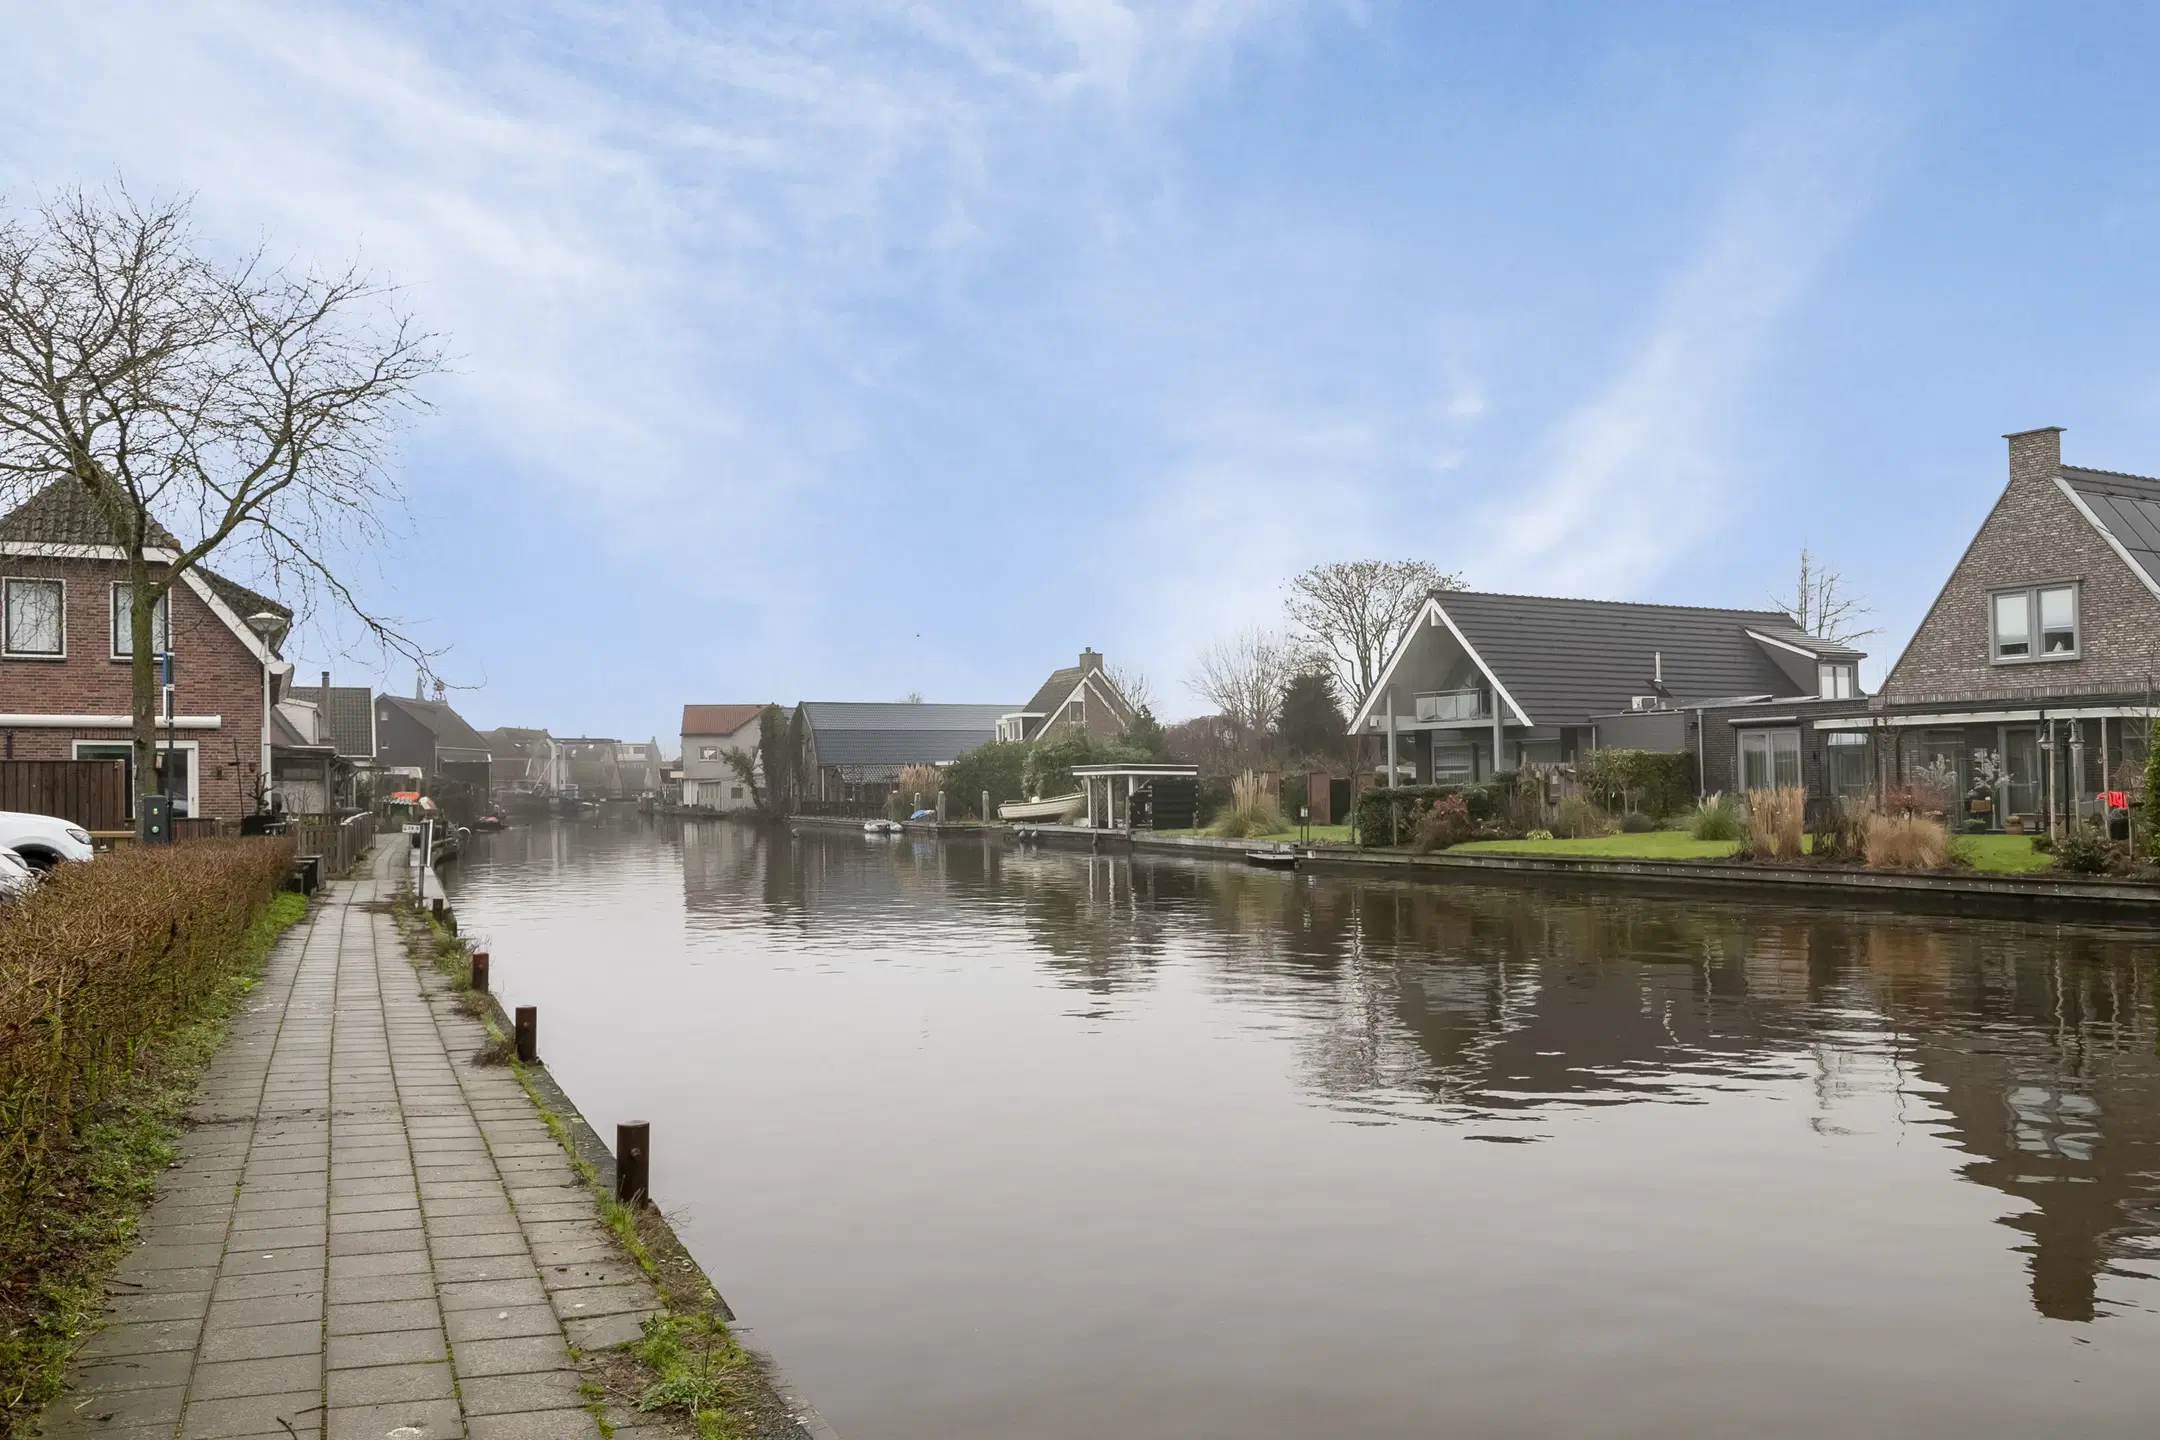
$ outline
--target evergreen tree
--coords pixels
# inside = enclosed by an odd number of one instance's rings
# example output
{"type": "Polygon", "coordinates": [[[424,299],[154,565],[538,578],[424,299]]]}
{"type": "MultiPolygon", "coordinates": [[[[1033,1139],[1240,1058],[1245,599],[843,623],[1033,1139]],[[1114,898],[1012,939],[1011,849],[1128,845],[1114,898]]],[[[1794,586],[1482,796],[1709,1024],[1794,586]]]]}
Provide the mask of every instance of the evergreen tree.
{"type": "Polygon", "coordinates": [[[1171,758],[1168,740],[1163,728],[1153,715],[1149,706],[1143,703],[1137,709],[1132,720],[1119,736],[1120,743],[1132,749],[1143,752],[1157,760],[1167,761],[1171,758]]]}
{"type": "Polygon", "coordinates": [[[1278,731],[1291,756],[1308,758],[1339,758],[1346,746],[1348,724],[1336,701],[1333,677],[1324,671],[1314,670],[1294,677],[1284,688],[1278,731]]]}

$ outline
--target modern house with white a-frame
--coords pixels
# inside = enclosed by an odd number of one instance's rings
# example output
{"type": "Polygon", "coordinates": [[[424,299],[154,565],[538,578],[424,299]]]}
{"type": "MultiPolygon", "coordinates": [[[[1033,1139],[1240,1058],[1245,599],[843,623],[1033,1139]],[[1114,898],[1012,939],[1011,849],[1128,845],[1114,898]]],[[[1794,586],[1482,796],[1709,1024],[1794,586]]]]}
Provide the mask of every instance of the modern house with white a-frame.
{"type": "Polygon", "coordinates": [[[1781,612],[1436,590],[1351,721],[1353,734],[1385,737],[1383,778],[1398,783],[1469,783],[1531,763],[1570,762],[1585,750],[1617,746],[1714,756],[1725,747],[1702,738],[1713,708],[1781,700],[1796,706],[1857,697],[1860,652],[1799,630],[1781,612]]]}

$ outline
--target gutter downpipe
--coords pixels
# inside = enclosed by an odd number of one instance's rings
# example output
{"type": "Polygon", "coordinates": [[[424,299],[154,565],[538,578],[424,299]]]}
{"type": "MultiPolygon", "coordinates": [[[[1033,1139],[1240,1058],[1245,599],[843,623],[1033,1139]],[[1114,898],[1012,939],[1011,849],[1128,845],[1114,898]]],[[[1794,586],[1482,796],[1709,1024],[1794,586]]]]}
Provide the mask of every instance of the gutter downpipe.
{"type": "Polygon", "coordinates": [[[1387,775],[1387,787],[1394,788],[1397,782],[1398,746],[1398,734],[1391,687],[1384,692],[1384,701],[1386,709],[1387,775]]]}
{"type": "Polygon", "coordinates": [[[1698,805],[1704,803],[1707,798],[1705,709],[1699,706],[1697,710],[1696,743],[1696,756],[1698,764],[1698,805]]]}
{"type": "Polygon", "coordinates": [[[1502,772],[1504,751],[1504,709],[1497,682],[1491,686],[1493,762],[1493,775],[1495,779],[1502,772]]]}

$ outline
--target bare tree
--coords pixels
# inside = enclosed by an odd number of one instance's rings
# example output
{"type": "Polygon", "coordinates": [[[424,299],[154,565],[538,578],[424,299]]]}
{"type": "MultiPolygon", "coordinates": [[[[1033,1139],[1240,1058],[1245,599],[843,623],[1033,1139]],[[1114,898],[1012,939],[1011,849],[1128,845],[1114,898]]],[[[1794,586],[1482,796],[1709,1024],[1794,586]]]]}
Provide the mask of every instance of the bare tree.
{"type": "Polygon", "coordinates": [[[1460,577],[1419,560],[1332,562],[1314,567],[1289,580],[1286,608],[1303,646],[1333,671],[1337,691],[1354,713],[1374,688],[1391,655],[1416,620],[1425,600],[1433,590],[1463,589],[1460,577]]]}
{"type": "Polygon", "coordinates": [[[1135,668],[1118,665],[1108,665],[1106,669],[1107,677],[1134,710],[1151,709],[1154,696],[1152,684],[1147,675],[1135,668]]]}
{"type": "Polygon", "coordinates": [[[57,486],[73,486],[127,568],[131,601],[133,743],[137,775],[154,774],[157,683],[153,622],[167,593],[214,554],[246,547],[273,582],[291,583],[303,610],[319,595],[350,610],[381,643],[427,669],[431,658],[387,618],[367,610],[331,564],[343,552],[381,542],[400,497],[383,464],[390,433],[420,402],[414,387],[442,363],[439,343],[391,308],[391,292],[359,271],[292,273],[255,254],[225,265],[204,256],[192,232],[187,202],[140,204],[123,191],[101,195],[66,191],[31,216],[0,219],[0,501],[12,506],[57,486]]]}
{"type": "Polygon", "coordinates": [[[1860,622],[1873,613],[1872,607],[1861,597],[1847,592],[1841,573],[1824,566],[1804,544],[1800,552],[1795,587],[1790,595],[1773,599],[1774,606],[1788,616],[1799,630],[1841,644],[1879,634],[1879,627],[1860,628],[1860,622]]]}
{"type": "Polygon", "coordinates": [[[1297,669],[1297,649],[1280,635],[1259,628],[1248,628],[1215,642],[1200,653],[1186,682],[1187,688],[1219,711],[1247,741],[1272,730],[1279,715],[1284,687],[1297,669]]]}

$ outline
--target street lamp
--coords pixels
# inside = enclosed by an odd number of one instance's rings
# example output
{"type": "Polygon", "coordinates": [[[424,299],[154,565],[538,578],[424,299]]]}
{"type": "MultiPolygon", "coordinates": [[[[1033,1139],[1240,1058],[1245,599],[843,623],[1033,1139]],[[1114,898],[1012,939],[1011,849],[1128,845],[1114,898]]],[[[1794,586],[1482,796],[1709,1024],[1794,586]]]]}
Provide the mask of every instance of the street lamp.
{"type": "Polygon", "coordinates": [[[260,788],[257,804],[259,812],[266,811],[271,782],[272,755],[271,706],[271,658],[273,641],[287,628],[285,618],[273,612],[263,611],[247,617],[247,625],[262,641],[263,702],[260,744],[260,788]]]}

